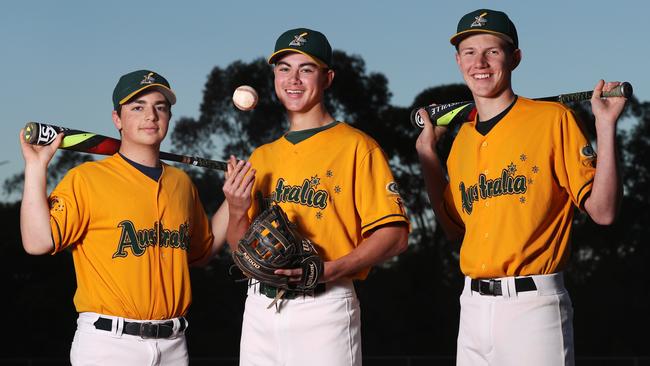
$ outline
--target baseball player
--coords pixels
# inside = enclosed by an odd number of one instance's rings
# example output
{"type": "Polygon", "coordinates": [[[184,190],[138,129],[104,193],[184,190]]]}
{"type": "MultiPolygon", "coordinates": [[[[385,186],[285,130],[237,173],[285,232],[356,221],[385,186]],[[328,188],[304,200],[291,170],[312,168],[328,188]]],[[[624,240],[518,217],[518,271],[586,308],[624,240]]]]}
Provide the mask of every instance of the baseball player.
{"type": "Polygon", "coordinates": [[[596,121],[598,156],[598,164],[596,169],[596,154],[570,109],[558,103],[534,101],[514,94],[511,84],[511,74],[522,58],[515,26],[504,12],[480,9],[462,16],[451,42],[457,49],[456,60],[465,81],[472,93],[478,112],[475,120],[462,125],[453,143],[447,162],[448,181],[435,148],[445,128],[433,127],[424,111],[418,111],[427,123],[416,143],[431,203],[436,216],[449,238],[461,240],[460,267],[467,278],[460,298],[461,308],[457,355],[457,365],[574,365],[571,300],[564,286],[562,272],[568,261],[572,218],[575,206],[586,212],[598,224],[610,224],[615,218],[622,193],[618,172],[615,141],[616,124],[625,104],[625,98],[600,99],[601,91],[611,89],[620,83],[598,81],[591,102],[596,121]]]}
{"type": "MultiPolygon", "coordinates": [[[[277,96],[285,108],[290,127],[284,136],[255,150],[248,161],[238,161],[232,156],[223,189],[229,210],[227,241],[234,248],[264,203],[274,202],[280,205],[302,233],[313,241],[325,262],[321,282],[310,296],[298,296],[288,292],[276,307],[267,308],[279,289],[257,283],[249,287],[242,327],[240,365],[361,365],[360,309],[352,281],[365,279],[371,266],[396,255],[406,249],[409,223],[384,153],[373,139],[344,122],[335,120],[324,106],[324,93],[334,79],[331,47],[324,34],[310,29],[299,28],[289,30],[280,35],[268,62],[274,65],[274,83],[277,96]]],[[[287,269],[275,271],[294,279],[300,277],[301,269],[287,269]]]]}
{"type": "MultiPolygon", "coordinates": [[[[189,265],[206,263],[219,248],[220,239],[215,241],[196,189],[186,174],[179,169],[159,162],[159,147],[167,132],[175,95],[164,77],[150,70],[138,70],[120,77],[113,93],[113,121],[121,136],[119,153],[100,161],[85,163],[70,170],[47,198],[46,191],[46,176],[47,166],[61,142],[61,136],[50,146],[28,145],[21,135],[21,147],[25,162],[25,182],[21,211],[21,232],[24,249],[30,254],[55,254],[68,249],[72,253],[77,282],[74,304],[79,314],[70,356],[73,365],[181,365],[189,363],[184,331],[189,327],[185,316],[191,301],[189,265]]],[[[222,215],[218,213],[215,222],[221,222],[222,215]]]]}

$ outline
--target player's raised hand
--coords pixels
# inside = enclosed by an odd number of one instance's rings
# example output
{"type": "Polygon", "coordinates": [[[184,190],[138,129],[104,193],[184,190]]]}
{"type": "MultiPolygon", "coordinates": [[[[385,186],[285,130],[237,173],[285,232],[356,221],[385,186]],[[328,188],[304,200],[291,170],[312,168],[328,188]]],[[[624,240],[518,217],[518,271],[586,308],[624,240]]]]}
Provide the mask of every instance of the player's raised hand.
{"type": "Polygon", "coordinates": [[[602,92],[611,90],[619,85],[621,82],[606,82],[601,79],[596,85],[591,99],[592,111],[596,120],[596,127],[598,131],[600,125],[603,127],[615,125],[625,106],[627,99],[623,97],[617,97],[601,98],[602,92]]]}
{"type": "Polygon", "coordinates": [[[59,133],[50,145],[41,145],[29,144],[26,140],[24,134],[24,129],[20,130],[19,138],[22,154],[24,158],[26,166],[37,165],[40,167],[46,168],[49,163],[56,152],[56,151],[61,144],[65,133],[59,133]]]}
{"type": "Polygon", "coordinates": [[[244,215],[251,205],[251,193],[252,187],[255,177],[255,169],[251,169],[251,163],[243,160],[237,161],[236,157],[231,155],[228,161],[228,166],[223,187],[223,191],[229,207],[229,211],[231,215],[244,215]]]}
{"type": "Polygon", "coordinates": [[[433,151],[435,152],[435,148],[438,142],[446,132],[447,128],[443,126],[434,126],[424,108],[421,108],[418,112],[424,123],[424,126],[421,132],[416,141],[416,149],[418,152],[420,154],[428,152],[433,151]]]}

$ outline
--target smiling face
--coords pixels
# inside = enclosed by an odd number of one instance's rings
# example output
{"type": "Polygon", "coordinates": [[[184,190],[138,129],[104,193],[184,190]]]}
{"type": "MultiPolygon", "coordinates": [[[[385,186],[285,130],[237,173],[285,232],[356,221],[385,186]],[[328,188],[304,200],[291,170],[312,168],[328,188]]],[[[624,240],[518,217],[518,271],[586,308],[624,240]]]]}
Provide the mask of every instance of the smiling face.
{"type": "Polygon", "coordinates": [[[331,84],[335,73],[331,70],[322,68],[316,64],[312,58],[300,53],[288,53],[276,62],[274,69],[274,82],[276,94],[281,102],[289,113],[308,113],[323,108],[322,103],[324,92],[331,84]]]}
{"type": "Polygon", "coordinates": [[[521,53],[519,49],[513,50],[513,46],[503,39],[497,36],[489,34],[476,34],[463,39],[458,45],[458,51],[456,55],[456,60],[465,81],[475,98],[496,98],[508,94],[513,94],[511,87],[511,74],[521,59],[521,53]]]}
{"type": "Polygon", "coordinates": [[[116,127],[121,133],[122,146],[133,146],[150,147],[158,149],[167,132],[171,114],[170,104],[163,94],[158,91],[153,90],[143,92],[122,105],[120,115],[115,110],[113,113],[113,120],[116,127]]]}

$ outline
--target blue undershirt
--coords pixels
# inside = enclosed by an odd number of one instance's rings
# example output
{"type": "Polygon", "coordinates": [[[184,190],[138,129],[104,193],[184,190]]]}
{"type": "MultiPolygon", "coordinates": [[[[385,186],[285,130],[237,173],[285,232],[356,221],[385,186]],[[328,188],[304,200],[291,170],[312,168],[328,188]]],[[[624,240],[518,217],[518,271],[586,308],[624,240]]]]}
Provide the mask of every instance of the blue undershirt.
{"type": "Polygon", "coordinates": [[[149,167],[135,162],[129,159],[122,154],[118,153],[124,160],[148,177],[157,182],[162,174],[162,170],[163,170],[162,166],[158,167],[149,167]]]}

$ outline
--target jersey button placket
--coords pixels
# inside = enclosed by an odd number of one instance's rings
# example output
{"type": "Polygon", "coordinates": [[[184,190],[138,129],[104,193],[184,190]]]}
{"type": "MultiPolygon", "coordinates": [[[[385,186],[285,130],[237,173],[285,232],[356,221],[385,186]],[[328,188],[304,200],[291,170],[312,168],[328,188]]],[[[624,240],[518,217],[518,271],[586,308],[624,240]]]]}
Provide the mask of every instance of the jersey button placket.
{"type": "MultiPolygon", "coordinates": [[[[164,193],[162,187],[162,182],[161,184],[162,175],[157,182],[157,187],[154,198],[155,202],[156,215],[156,219],[158,223],[158,232],[155,234],[157,242],[156,244],[160,247],[161,242],[160,241],[161,238],[160,231],[161,233],[162,217],[161,200],[164,193]]],[[[164,166],[163,171],[164,173],[164,166]]]]}

